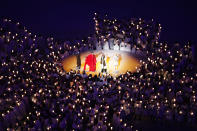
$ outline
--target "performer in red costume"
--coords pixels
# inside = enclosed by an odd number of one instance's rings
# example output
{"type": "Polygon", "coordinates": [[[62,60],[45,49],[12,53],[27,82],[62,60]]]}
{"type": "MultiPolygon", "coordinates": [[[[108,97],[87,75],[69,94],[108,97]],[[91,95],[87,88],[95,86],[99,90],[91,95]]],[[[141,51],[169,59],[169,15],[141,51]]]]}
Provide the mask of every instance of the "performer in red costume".
{"type": "Polygon", "coordinates": [[[86,68],[86,65],[90,66],[89,67],[89,71],[93,71],[92,72],[96,71],[96,56],[92,53],[90,54],[86,57],[84,68],[84,72],[86,68]]]}

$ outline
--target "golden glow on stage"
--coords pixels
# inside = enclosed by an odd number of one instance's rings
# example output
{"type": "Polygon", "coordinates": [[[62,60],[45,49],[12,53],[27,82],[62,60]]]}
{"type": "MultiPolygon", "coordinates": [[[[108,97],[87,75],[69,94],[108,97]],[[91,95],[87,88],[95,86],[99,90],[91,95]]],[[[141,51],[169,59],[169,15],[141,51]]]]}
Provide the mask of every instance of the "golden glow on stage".
{"type": "MultiPolygon", "coordinates": [[[[107,50],[109,51],[94,51],[93,53],[96,57],[96,71],[94,72],[89,72],[89,69],[87,65],[86,68],[86,72],[87,74],[91,74],[93,75],[101,73],[101,59],[102,53],[104,53],[106,57],[107,71],[107,73],[112,74],[110,75],[115,76],[126,73],[127,71],[134,72],[136,71],[137,67],[141,66],[140,65],[140,62],[135,58],[130,55],[129,53],[117,51],[113,51],[107,50]],[[114,58],[116,56],[118,56],[118,60],[117,63],[114,58]],[[114,66],[117,64],[118,61],[118,63],[117,67],[114,66]]],[[[68,72],[72,69],[72,70],[76,70],[77,63],[77,59],[75,55],[73,55],[66,58],[62,61],[62,63],[64,70],[68,72]]],[[[85,52],[81,54],[80,53],[81,63],[81,67],[80,72],[82,73],[84,68],[85,62],[86,57],[92,52],[85,52]]]]}

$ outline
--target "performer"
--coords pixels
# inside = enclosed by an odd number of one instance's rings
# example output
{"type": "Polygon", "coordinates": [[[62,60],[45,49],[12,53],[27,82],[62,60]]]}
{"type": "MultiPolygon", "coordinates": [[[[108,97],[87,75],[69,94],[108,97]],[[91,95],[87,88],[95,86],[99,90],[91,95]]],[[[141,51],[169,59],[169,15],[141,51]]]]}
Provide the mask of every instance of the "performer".
{"type": "Polygon", "coordinates": [[[106,39],[104,42],[104,48],[103,46],[104,50],[109,50],[109,43],[106,39]]]}
{"type": "Polygon", "coordinates": [[[109,39],[109,46],[110,44],[109,48],[110,46],[110,50],[114,50],[114,38],[110,38],[112,39],[109,39]]]}
{"type": "Polygon", "coordinates": [[[119,47],[120,43],[119,45],[119,40],[115,39],[114,44],[114,50],[120,50],[120,45],[119,47]]]}
{"type": "Polygon", "coordinates": [[[86,68],[86,65],[90,66],[89,67],[89,71],[93,71],[92,72],[96,71],[96,57],[93,53],[93,52],[87,56],[85,61],[84,70],[85,72],[86,68]]]}
{"type": "Polygon", "coordinates": [[[107,73],[106,59],[105,55],[103,54],[102,53],[101,60],[101,72],[103,73],[107,73]]]}
{"type": "Polygon", "coordinates": [[[81,66],[81,62],[80,53],[78,51],[76,56],[77,60],[77,64],[76,69],[79,70],[80,70],[81,66]]]}

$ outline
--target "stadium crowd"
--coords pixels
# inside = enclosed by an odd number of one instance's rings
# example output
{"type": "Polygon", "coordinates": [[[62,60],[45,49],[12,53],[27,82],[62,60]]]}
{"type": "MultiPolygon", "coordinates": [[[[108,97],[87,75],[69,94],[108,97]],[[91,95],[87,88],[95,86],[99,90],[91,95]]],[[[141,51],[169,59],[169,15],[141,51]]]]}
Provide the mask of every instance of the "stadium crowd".
{"type": "MultiPolygon", "coordinates": [[[[80,74],[79,71],[72,70],[66,73],[61,66],[61,60],[66,56],[87,50],[95,49],[94,39],[88,38],[70,45],[66,42],[59,42],[50,37],[46,39],[44,37],[31,34],[28,30],[19,23],[15,23],[8,19],[3,19],[0,23],[0,103],[0,130],[94,130],[138,130],[133,123],[138,120],[155,120],[165,124],[169,122],[178,122],[183,123],[196,124],[197,108],[197,74],[192,53],[192,47],[191,42],[181,46],[179,43],[172,44],[162,43],[158,42],[159,35],[157,30],[151,29],[147,36],[145,41],[146,47],[141,42],[137,42],[139,39],[138,35],[133,35],[133,39],[130,43],[138,50],[145,53],[146,59],[139,60],[141,65],[135,73],[127,72],[117,77],[113,77],[109,74],[105,76],[99,75],[92,76],[85,73],[80,74]]],[[[129,31],[125,31],[126,33],[131,32],[131,33],[142,30],[146,32],[146,28],[141,26],[135,22],[141,23],[141,19],[130,24],[137,30],[129,31]]],[[[96,38],[100,39],[99,31],[96,29],[96,38]]],[[[153,23],[148,26],[154,26],[153,23]]],[[[118,28],[116,31],[122,30],[118,28]]],[[[98,26],[96,21],[96,28],[98,26]]]]}

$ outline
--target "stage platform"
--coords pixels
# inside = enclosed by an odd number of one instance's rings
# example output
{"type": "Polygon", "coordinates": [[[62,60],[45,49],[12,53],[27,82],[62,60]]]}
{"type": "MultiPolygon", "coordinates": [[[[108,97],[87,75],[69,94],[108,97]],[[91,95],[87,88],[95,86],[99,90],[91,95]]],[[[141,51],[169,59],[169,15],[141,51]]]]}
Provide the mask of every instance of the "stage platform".
{"type": "MultiPolygon", "coordinates": [[[[136,68],[140,66],[140,62],[134,57],[133,57],[131,53],[126,52],[122,51],[106,50],[97,50],[92,53],[96,56],[96,71],[94,72],[89,72],[89,70],[87,67],[86,70],[87,74],[91,74],[93,75],[101,73],[101,63],[100,65],[101,57],[102,53],[104,53],[106,57],[107,71],[107,73],[111,74],[113,76],[117,76],[126,73],[127,71],[134,72],[136,71],[136,68]],[[113,57],[116,55],[120,56],[119,57],[118,62],[118,68],[116,71],[114,65],[114,61],[113,57]]],[[[72,69],[72,70],[76,70],[77,63],[77,59],[76,55],[72,55],[72,56],[67,57],[62,61],[63,69],[68,72],[72,69]]],[[[86,57],[92,52],[89,51],[88,51],[80,54],[81,62],[81,67],[80,72],[82,73],[84,69],[85,61],[86,57]]]]}

